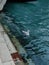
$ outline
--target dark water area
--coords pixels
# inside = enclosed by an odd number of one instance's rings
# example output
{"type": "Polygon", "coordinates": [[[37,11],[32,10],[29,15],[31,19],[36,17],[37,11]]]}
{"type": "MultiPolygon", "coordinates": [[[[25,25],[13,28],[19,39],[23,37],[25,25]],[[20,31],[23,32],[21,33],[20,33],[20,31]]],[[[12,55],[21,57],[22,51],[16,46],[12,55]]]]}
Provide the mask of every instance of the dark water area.
{"type": "Polygon", "coordinates": [[[35,0],[8,0],[8,2],[20,2],[18,3],[23,2],[33,1],[37,1],[35,0]]]}
{"type": "Polygon", "coordinates": [[[4,15],[3,19],[4,17],[4,21],[2,23],[6,25],[7,25],[10,30],[10,31],[12,34],[12,35],[16,36],[16,37],[20,42],[24,48],[25,48],[28,55],[28,58],[31,58],[32,60],[35,64],[36,65],[49,65],[49,1],[47,0],[40,0],[42,1],[38,1],[33,3],[34,2],[30,3],[32,2],[28,3],[10,3],[6,4],[5,8],[4,9],[4,13],[5,11],[4,15]]]}

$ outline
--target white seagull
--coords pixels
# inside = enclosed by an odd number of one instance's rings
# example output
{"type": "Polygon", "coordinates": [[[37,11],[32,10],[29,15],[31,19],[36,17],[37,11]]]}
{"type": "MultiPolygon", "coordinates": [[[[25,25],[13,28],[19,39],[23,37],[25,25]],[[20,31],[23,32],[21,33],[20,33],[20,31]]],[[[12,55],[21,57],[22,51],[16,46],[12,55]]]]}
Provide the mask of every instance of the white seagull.
{"type": "Polygon", "coordinates": [[[28,30],[26,31],[22,31],[25,35],[29,36],[30,35],[29,32],[31,31],[28,30]]]}

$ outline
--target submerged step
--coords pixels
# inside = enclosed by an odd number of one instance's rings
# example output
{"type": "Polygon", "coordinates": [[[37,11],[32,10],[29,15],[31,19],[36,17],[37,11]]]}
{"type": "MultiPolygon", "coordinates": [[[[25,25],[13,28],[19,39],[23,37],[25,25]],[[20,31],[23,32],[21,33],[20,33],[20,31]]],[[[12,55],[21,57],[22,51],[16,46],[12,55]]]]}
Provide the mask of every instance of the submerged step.
{"type": "Polygon", "coordinates": [[[15,48],[14,46],[6,33],[5,33],[5,30],[4,31],[2,26],[0,26],[1,28],[0,29],[2,30],[0,31],[0,58],[1,58],[1,62],[0,62],[1,64],[6,65],[8,64],[8,65],[15,65],[16,64],[16,65],[24,65],[23,61],[17,50],[15,48]],[[2,62],[2,63],[1,62],[2,62]]]}

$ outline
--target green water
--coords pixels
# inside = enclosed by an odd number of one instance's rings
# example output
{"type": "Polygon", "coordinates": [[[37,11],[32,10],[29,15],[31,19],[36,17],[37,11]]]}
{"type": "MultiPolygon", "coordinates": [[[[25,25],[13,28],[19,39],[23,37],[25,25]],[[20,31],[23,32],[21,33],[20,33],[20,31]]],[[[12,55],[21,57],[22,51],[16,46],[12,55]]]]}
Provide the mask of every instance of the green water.
{"type": "Polygon", "coordinates": [[[9,28],[11,33],[13,34],[11,35],[15,35],[18,40],[19,38],[19,40],[22,45],[26,50],[28,55],[28,57],[32,59],[33,62],[34,60],[35,65],[49,65],[49,1],[47,0],[46,1],[44,0],[39,1],[41,0],[37,1],[36,3],[8,3],[8,5],[6,5],[4,9],[5,11],[4,22],[1,22],[8,26],[8,28],[9,28]],[[28,31],[29,29],[29,35],[27,35],[24,33],[22,32],[24,31],[28,31]]]}

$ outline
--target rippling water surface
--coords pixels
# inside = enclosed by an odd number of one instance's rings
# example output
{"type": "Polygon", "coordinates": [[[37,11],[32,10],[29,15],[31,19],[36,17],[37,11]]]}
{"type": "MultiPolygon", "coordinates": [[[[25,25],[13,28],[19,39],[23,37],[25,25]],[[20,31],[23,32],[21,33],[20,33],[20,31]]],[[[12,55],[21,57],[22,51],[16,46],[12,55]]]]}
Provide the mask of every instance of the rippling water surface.
{"type": "Polygon", "coordinates": [[[34,60],[35,65],[49,65],[49,2],[48,1],[44,2],[44,0],[43,1],[39,2],[41,1],[34,3],[22,3],[24,4],[20,3],[10,3],[7,5],[6,6],[4,10],[6,10],[4,14],[4,18],[3,16],[4,20],[4,22],[3,23],[7,25],[10,30],[11,33],[17,37],[23,46],[26,50],[28,55],[28,57],[32,59],[33,62],[34,60]],[[28,32],[28,36],[27,34],[28,32]]]}

